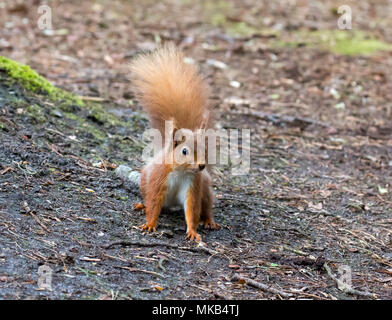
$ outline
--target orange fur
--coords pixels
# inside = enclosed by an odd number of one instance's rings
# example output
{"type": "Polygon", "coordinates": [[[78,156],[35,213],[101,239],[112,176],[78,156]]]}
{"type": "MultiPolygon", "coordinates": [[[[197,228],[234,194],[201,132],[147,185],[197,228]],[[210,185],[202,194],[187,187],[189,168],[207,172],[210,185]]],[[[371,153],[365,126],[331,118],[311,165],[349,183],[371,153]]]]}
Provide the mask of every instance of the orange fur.
{"type": "Polygon", "coordinates": [[[201,241],[201,236],[197,232],[197,228],[199,223],[201,210],[201,199],[202,195],[201,174],[199,173],[195,175],[193,183],[187,193],[185,216],[187,225],[187,238],[191,240],[201,241]]]}
{"type": "Polygon", "coordinates": [[[146,219],[147,220],[146,224],[142,225],[142,229],[149,231],[156,231],[156,227],[158,220],[165,198],[167,187],[167,178],[172,169],[169,165],[161,164],[157,164],[150,173],[149,181],[146,181],[146,176],[147,172],[144,170],[142,171],[141,182],[141,189],[142,195],[145,201],[146,219]]]}
{"type": "Polygon", "coordinates": [[[203,174],[201,183],[202,187],[201,210],[201,214],[200,218],[201,222],[205,228],[215,230],[220,228],[220,225],[214,222],[212,210],[213,202],[213,194],[210,186],[211,182],[210,176],[204,175],[203,174]]]}
{"type": "Polygon", "coordinates": [[[145,205],[142,203],[136,203],[133,205],[134,209],[134,210],[139,211],[145,210],[145,205]]]}
{"type": "Polygon", "coordinates": [[[164,120],[174,120],[176,126],[193,130],[202,127],[204,122],[210,123],[210,114],[207,101],[209,89],[203,78],[198,73],[198,68],[194,65],[184,63],[184,54],[173,45],[169,44],[161,47],[151,54],[144,54],[134,60],[131,65],[131,75],[137,98],[149,115],[153,128],[160,130],[164,135],[164,120]]]}
{"type": "MultiPolygon", "coordinates": [[[[206,129],[211,127],[211,113],[208,107],[207,100],[209,89],[195,66],[184,63],[184,55],[172,45],[167,45],[148,55],[142,55],[133,62],[131,66],[133,77],[133,83],[139,100],[148,114],[153,128],[159,129],[164,137],[165,120],[174,120],[175,129],[190,129],[194,133],[196,129],[206,129]]],[[[205,159],[197,161],[197,144],[184,141],[179,143],[173,140],[170,145],[165,147],[157,157],[143,168],[141,175],[140,187],[145,206],[141,203],[134,206],[135,210],[145,209],[146,215],[146,223],[142,225],[142,229],[155,232],[162,207],[171,205],[171,200],[180,201],[184,208],[187,227],[187,239],[201,241],[201,237],[197,232],[199,221],[208,229],[220,229],[219,225],[213,221],[212,208],[213,194],[210,186],[211,181],[206,168],[203,172],[206,163],[205,159]],[[173,159],[177,147],[181,152],[185,147],[189,153],[183,156],[184,164],[173,161],[169,164],[163,159],[173,159]],[[179,193],[173,196],[172,192],[179,193]]]]}

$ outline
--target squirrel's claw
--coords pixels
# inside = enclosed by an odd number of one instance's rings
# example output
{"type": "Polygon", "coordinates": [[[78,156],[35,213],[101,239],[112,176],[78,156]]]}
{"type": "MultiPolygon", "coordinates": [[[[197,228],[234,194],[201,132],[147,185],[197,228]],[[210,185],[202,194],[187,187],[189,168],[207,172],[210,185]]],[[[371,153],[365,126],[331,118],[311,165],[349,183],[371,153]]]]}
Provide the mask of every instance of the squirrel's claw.
{"type": "Polygon", "coordinates": [[[156,226],[151,225],[147,223],[142,225],[141,224],[140,228],[145,231],[150,232],[155,232],[156,230],[156,226]]]}
{"type": "Polygon", "coordinates": [[[203,223],[203,227],[207,229],[214,230],[218,230],[222,227],[219,224],[213,221],[207,221],[203,223]]]}
{"type": "Polygon", "coordinates": [[[199,234],[195,231],[192,230],[187,232],[186,239],[188,239],[192,241],[201,242],[201,238],[200,234],[199,234]]]}

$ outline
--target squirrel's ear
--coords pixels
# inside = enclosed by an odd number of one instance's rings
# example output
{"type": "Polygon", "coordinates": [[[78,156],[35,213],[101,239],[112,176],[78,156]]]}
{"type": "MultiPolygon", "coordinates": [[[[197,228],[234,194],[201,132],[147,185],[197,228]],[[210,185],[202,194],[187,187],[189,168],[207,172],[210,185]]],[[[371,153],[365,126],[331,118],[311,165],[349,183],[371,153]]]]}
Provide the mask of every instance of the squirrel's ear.
{"type": "Polygon", "coordinates": [[[177,142],[175,139],[175,135],[178,129],[175,127],[173,128],[172,137],[172,141],[174,141],[174,145],[176,146],[177,142]]]}
{"type": "Polygon", "coordinates": [[[181,141],[177,141],[175,138],[176,132],[178,131],[178,127],[175,120],[173,118],[172,122],[173,120],[173,124],[172,139],[174,147],[177,147],[178,143],[179,145],[181,141]]]}
{"type": "Polygon", "coordinates": [[[178,131],[181,133],[182,133],[181,129],[174,128],[173,133],[173,138],[172,136],[173,144],[174,148],[175,148],[179,145],[185,142],[186,140],[186,135],[185,137],[184,133],[178,136],[176,140],[176,138],[175,136],[178,131]],[[179,141],[180,136],[181,138],[179,141]]]}

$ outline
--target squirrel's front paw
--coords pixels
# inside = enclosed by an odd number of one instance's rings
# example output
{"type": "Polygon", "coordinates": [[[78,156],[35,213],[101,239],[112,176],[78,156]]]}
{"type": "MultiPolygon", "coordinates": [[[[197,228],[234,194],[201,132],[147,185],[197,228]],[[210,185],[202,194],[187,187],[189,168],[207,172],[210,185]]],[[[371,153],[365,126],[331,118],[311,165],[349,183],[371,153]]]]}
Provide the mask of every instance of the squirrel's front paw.
{"type": "Polygon", "coordinates": [[[142,203],[137,203],[133,204],[133,207],[135,211],[138,211],[145,210],[145,205],[142,203]]]}
{"type": "Polygon", "coordinates": [[[141,224],[140,228],[145,231],[150,232],[155,232],[156,230],[156,225],[147,223],[146,223],[142,225],[141,224]]]}
{"type": "Polygon", "coordinates": [[[212,221],[207,221],[203,222],[203,227],[207,229],[214,230],[218,230],[222,227],[217,223],[215,223],[215,222],[211,220],[212,221]]]}
{"type": "Polygon", "coordinates": [[[187,232],[186,239],[188,239],[192,241],[201,242],[201,238],[200,234],[199,234],[195,231],[193,230],[191,230],[187,232]]]}

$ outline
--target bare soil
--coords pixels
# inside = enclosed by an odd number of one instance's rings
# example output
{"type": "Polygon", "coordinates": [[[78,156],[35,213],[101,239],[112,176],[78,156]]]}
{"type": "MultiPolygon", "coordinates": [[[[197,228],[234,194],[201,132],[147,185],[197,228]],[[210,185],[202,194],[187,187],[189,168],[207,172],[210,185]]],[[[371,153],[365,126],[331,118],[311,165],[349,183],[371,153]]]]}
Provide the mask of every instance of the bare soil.
{"type": "MultiPolygon", "coordinates": [[[[39,0],[0,9],[0,54],[29,65],[56,85],[84,98],[90,108],[52,100],[44,95],[33,93],[12,82],[3,70],[0,74],[0,299],[283,299],[392,299],[392,106],[391,51],[381,51],[366,55],[343,55],[299,42],[295,46],[276,43],[293,39],[301,32],[336,29],[336,1],[263,1],[87,1],[60,1],[47,1],[52,8],[54,33],[42,32],[36,25],[39,0]],[[163,212],[156,234],[145,234],[137,227],[144,222],[144,214],[133,211],[132,204],[141,200],[138,190],[114,175],[114,167],[125,164],[136,169],[141,167],[142,133],[149,125],[132,93],[128,78],[127,64],[140,50],[153,49],[157,41],[175,41],[199,66],[213,89],[212,98],[220,128],[251,128],[251,170],[247,176],[232,176],[230,166],[216,168],[213,173],[215,194],[214,215],[223,228],[216,232],[200,230],[205,246],[201,247],[185,239],[185,222],[182,211],[163,212]],[[336,282],[326,270],[329,266],[337,278],[339,266],[350,266],[353,292],[339,290],[336,282]],[[39,290],[37,283],[41,264],[53,269],[52,290],[39,290]],[[256,288],[245,280],[253,280],[275,290],[256,288]],[[210,59],[225,62],[225,70],[214,66],[210,59]]],[[[388,43],[392,43],[391,4],[387,1],[347,1],[355,13],[353,29],[361,30],[388,43]]]]}

